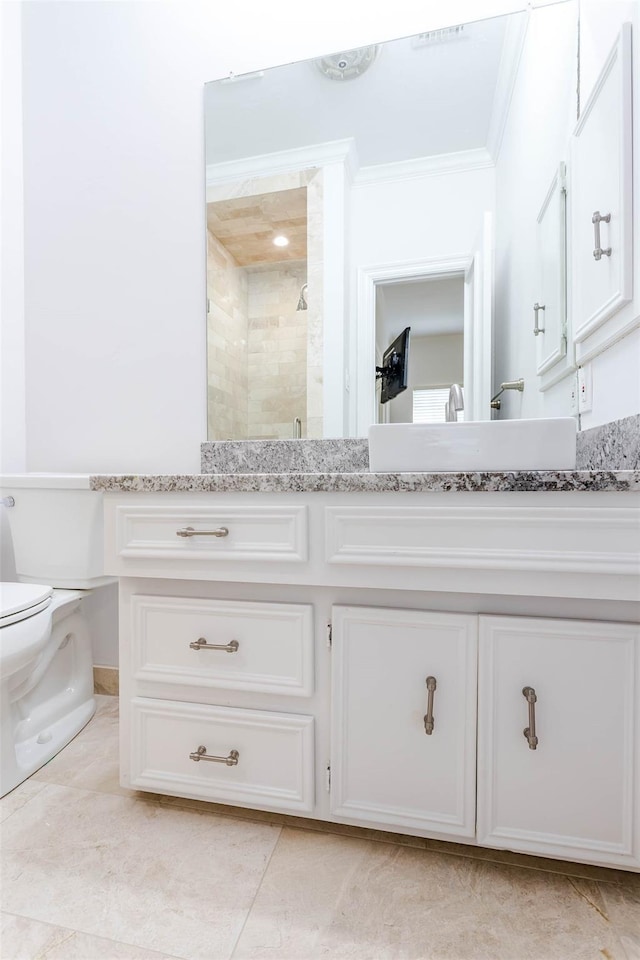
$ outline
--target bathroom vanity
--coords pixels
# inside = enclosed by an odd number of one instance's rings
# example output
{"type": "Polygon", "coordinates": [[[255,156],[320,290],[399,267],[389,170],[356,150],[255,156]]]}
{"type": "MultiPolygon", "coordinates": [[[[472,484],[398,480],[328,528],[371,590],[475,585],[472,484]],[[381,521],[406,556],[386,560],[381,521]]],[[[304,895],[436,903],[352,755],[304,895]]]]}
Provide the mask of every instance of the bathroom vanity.
{"type": "Polygon", "coordinates": [[[206,474],[190,477],[93,477],[92,486],[105,492],[106,573],[120,577],[121,783],[135,789],[640,871],[640,631],[636,623],[640,561],[640,473],[628,471],[524,474],[206,474]]]}

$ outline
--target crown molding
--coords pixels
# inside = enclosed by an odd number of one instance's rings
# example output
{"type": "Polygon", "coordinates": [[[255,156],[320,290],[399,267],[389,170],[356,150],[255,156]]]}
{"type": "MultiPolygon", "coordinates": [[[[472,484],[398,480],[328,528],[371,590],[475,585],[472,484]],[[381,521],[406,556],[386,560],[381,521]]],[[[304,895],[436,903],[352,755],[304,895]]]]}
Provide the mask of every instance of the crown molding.
{"type": "Polygon", "coordinates": [[[359,168],[353,181],[355,186],[386,181],[403,181],[420,178],[487,168],[495,166],[492,157],[485,148],[475,148],[470,150],[424,157],[404,161],[359,168]]]}
{"type": "Polygon", "coordinates": [[[343,163],[353,179],[357,168],[357,158],[354,138],[344,139],[235,160],[206,166],[206,187],[214,186],[235,181],[276,175],[281,173],[296,172],[308,169],[323,167],[333,163],[343,163]]]}

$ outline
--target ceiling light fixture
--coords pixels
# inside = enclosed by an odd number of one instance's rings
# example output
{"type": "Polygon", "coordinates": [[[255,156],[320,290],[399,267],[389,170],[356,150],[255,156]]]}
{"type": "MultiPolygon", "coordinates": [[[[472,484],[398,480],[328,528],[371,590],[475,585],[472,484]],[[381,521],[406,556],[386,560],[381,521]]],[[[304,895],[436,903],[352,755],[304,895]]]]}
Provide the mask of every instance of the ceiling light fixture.
{"type": "Polygon", "coordinates": [[[317,59],[313,62],[321,73],[329,79],[341,81],[354,79],[366,72],[376,59],[380,51],[380,45],[372,45],[339,53],[317,59]]]}
{"type": "Polygon", "coordinates": [[[278,247],[285,247],[289,245],[289,239],[282,235],[279,235],[273,238],[273,244],[278,247]]]}

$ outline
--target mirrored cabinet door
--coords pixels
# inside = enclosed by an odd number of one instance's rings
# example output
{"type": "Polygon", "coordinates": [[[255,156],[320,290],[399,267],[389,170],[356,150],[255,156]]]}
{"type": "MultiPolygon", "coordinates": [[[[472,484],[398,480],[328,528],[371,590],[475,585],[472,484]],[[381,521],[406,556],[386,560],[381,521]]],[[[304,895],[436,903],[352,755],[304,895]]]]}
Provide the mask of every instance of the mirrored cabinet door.
{"type": "Polygon", "coordinates": [[[567,356],[566,312],[566,171],[565,164],[561,162],[554,176],[537,219],[537,278],[536,299],[533,305],[533,333],[536,338],[537,360],[537,374],[542,375],[548,372],[567,356]]]}
{"type": "Polygon", "coordinates": [[[573,329],[576,342],[581,344],[632,299],[632,108],[631,67],[631,24],[626,23],[605,63],[582,113],[571,142],[571,208],[572,276],[580,279],[573,287],[573,329]]]}

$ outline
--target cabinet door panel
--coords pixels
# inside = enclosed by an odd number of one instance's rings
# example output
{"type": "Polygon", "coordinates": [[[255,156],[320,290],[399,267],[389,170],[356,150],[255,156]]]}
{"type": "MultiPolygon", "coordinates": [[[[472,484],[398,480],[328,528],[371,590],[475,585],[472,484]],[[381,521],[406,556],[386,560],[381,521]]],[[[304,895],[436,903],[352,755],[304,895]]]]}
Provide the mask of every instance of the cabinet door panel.
{"type": "Polygon", "coordinates": [[[571,144],[571,196],[573,303],[573,331],[576,342],[582,342],[632,298],[632,195],[631,24],[624,24],[619,39],[606,62],[578,123],[571,144]],[[598,214],[611,219],[599,222],[600,248],[596,247],[593,217],[598,214]],[[594,249],[604,251],[594,258],[594,249]]]}
{"type": "Polygon", "coordinates": [[[473,836],[475,829],[475,797],[476,617],[378,608],[335,607],[333,619],[333,698],[331,811],[337,818],[414,828],[425,832],[473,836]],[[433,732],[427,735],[425,727],[428,700],[427,677],[434,677],[437,685],[433,693],[433,732]]]}
{"type": "Polygon", "coordinates": [[[603,862],[618,862],[634,855],[633,819],[635,706],[638,628],[628,625],[481,616],[478,742],[478,839],[481,844],[590,860],[595,852],[603,862]],[[523,688],[535,689],[535,731],[538,743],[532,750],[524,731],[529,725],[529,707],[523,688]]]}
{"type": "Polygon", "coordinates": [[[536,333],[537,363],[537,372],[540,376],[565,357],[567,350],[566,327],[566,280],[565,163],[560,163],[537,219],[537,300],[533,310],[538,306],[538,329],[536,333]]]}

